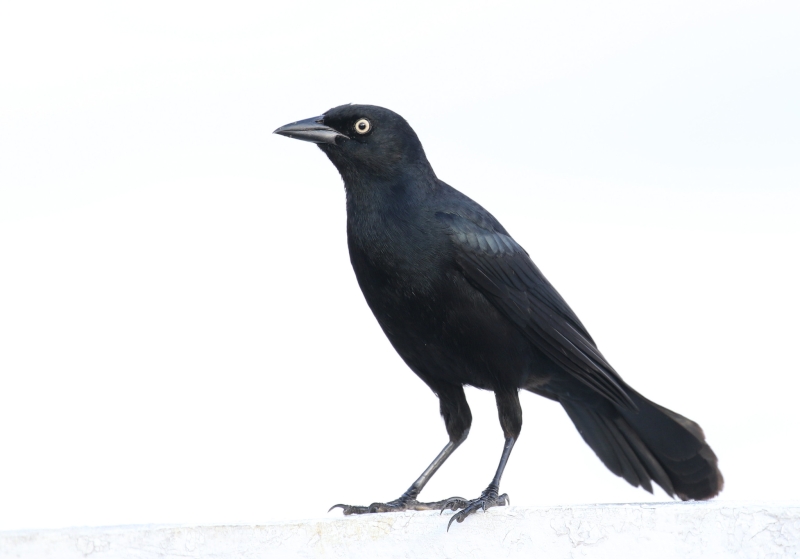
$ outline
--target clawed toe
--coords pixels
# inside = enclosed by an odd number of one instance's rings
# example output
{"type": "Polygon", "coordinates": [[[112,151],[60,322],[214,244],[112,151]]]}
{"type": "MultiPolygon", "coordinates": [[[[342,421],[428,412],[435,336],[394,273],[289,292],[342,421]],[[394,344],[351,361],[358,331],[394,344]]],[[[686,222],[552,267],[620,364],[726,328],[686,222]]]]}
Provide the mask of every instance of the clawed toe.
{"type": "Polygon", "coordinates": [[[370,507],[356,506],[341,504],[336,504],[331,507],[328,512],[329,512],[337,508],[341,508],[344,515],[361,514],[368,513],[370,507]]]}
{"type": "Polygon", "coordinates": [[[440,515],[446,510],[457,511],[464,508],[468,505],[469,501],[461,497],[454,497],[449,499],[442,501],[442,505],[440,509],[440,515]]]}
{"type": "Polygon", "coordinates": [[[364,514],[388,512],[398,512],[406,510],[408,508],[409,502],[394,501],[387,503],[375,502],[368,506],[355,506],[351,505],[337,504],[331,507],[328,512],[332,511],[336,508],[341,508],[344,515],[364,514]]]}
{"type": "Polygon", "coordinates": [[[448,523],[447,532],[454,521],[460,523],[464,521],[467,517],[479,510],[484,510],[497,506],[506,506],[510,504],[510,500],[507,494],[503,494],[498,496],[496,491],[492,490],[485,490],[479,498],[469,501],[456,497],[446,500],[441,510],[458,510],[460,511],[453,515],[448,523]]]}
{"type": "Polygon", "coordinates": [[[368,506],[357,506],[341,504],[337,504],[331,507],[328,512],[340,507],[345,515],[368,514],[376,513],[397,512],[409,510],[419,511],[432,510],[439,510],[440,514],[447,510],[458,511],[451,517],[447,527],[448,532],[453,522],[461,523],[469,516],[481,509],[485,512],[488,508],[511,505],[507,494],[498,495],[495,489],[486,489],[478,499],[469,500],[459,497],[454,497],[440,501],[426,503],[411,499],[400,499],[386,503],[376,502],[368,506]]]}
{"type": "MultiPolygon", "coordinates": [[[[330,508],[328,512],[336,508],[341,508],[344,515],[398,512],[409,510],[417,511],[440,510],[457,510],[464,507],[455,507],[447,503],[453,499],[447,501],[427,502],[420,502],[415,499],[401,499],[385,503],[377,502],[367,506],[356,506],[341,504],[337,504],[330,508]]],[[[460,498],[454,498],[461,502],[467,502],[460,498]]]]}

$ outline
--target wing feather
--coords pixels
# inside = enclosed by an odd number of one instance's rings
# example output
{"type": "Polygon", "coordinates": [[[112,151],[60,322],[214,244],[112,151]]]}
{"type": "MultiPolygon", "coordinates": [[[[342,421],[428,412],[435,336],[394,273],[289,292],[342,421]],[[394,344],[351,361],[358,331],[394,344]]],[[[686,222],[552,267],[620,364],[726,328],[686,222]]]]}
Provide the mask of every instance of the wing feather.
{"type": "Polygon", "coordinates": [[[493,228],[486,218],[479,220],[457,213],[441,212],[436,214],[437,218],[447,225],[454,246],[456,262],[466,279],[482,292],[498,309],[522,331],[534,346],[565,371],[615,404],[627,409],[637,409],[626,390],[624,382],[602,355],[578,318],[535,265],[525,251],[500,227],[493,228]]]}

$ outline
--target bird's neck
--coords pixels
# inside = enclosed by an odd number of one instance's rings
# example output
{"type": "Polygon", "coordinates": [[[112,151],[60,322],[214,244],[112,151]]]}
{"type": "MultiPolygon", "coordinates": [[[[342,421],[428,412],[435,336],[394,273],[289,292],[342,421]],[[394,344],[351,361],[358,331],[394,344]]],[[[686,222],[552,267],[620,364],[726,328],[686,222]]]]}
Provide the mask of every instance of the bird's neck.
{"type": "Polygon", "coordinates": [[[429,202],[435,194],[437,183],[435,177],[417,176],[413,178],[407,177],[399,177],[395,180],[379,180],[371,179],[368,184],[350,182],[345,184],[346,189],[348,242],[351,249],[363,250],[371,258],[379,258],[390,246],[397,256],[413,245],[413,241],[427,228],[429,202]]]}
{"type": "Polygon", "coordinates": [[[437,188],[438,181],[432,171],[411,169],[407,172],[384,177],[345,177],[346,200],[348,220],[380,219],[386,226],[397,220],[402,221],[412,217],[425,203],[437,188]]]}

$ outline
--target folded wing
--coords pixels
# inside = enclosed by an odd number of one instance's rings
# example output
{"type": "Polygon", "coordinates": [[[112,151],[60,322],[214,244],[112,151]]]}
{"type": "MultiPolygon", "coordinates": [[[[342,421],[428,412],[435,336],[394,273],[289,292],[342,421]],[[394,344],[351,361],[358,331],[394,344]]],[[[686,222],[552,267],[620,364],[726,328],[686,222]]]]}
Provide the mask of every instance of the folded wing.
{"type": "Polygon", "coordinates": [[[635,410],[636,406],[626,391],[624,382],[599,351],[586,330],[572,310],[534,264],[526,252],[500,227],[494,227],[491,219],[466,212],[440,212],[435,215],[447,227],[454,245],[456,262],[466,279],[486,296],[500,312],[520,329],[535,347],[566,372],[615,404],[625,409],[635,410]]]}

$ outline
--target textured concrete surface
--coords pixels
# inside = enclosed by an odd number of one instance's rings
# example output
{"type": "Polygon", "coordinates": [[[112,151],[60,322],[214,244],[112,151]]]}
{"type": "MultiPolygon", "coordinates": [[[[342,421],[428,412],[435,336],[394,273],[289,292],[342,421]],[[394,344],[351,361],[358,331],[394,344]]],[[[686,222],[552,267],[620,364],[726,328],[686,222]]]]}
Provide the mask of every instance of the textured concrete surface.
{"type": "Polygon", "coordinates": [[[271,558],[284,557],[317,558],[474,558],[481,557],[600,558],[645,557],[649,559],[705,557],[787,558],[800,557],[800,505],[749,504],[740,505],[713,503],[684,503],[569,506],[561,507],[509,507],[478,514],[445,532],[449,513],[413,512],[254,525],[190,526],[137,526],[0,532],[0,557],[31,559],[126,558],[137,559],[174,558],[271,558]]]}

